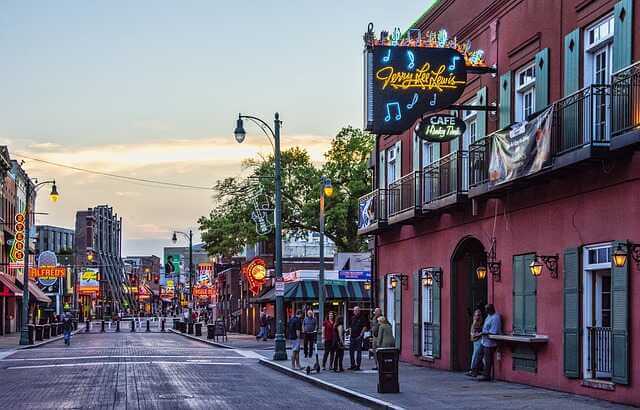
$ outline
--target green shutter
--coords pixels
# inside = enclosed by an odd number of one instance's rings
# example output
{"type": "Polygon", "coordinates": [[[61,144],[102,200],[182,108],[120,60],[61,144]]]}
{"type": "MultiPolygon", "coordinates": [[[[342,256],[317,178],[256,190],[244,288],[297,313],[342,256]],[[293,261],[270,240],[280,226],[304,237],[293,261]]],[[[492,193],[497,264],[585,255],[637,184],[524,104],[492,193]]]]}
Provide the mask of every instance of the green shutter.
{"type": "Polygon", "coordinates": [[[420,272],[419,270],[413,274],[413,354],[419,357],[422,353],[421,344],[422,335],[421,334],[421,285],[420,272]]]}
{"type": "Polygon", "coordinates": [[[564,358],[564,372],[566,377],[571,378],[580,378],[580,354],[581,350],[580,341],[580,292],[579,285],[580,281],[579,260],[579,255],[578,248],[569,248],[564,251],[563,264],[564,295],[563,299],[564,307],[563,352],[564,358]]]}
{"type": "Polygon", "coordinates": [[[580,29],[578,28],[564,37],[564,96],[567,96],[579,90],[580,86],[579,80],[580,66],[580,57],[581,53],[580,46],[580,29]]]}
{"type": "Polygon", "coordinates": [[[613,73],[628,66],[632,63],[632,46],[633,38],[632,34],[633,16],[633,0],[621,0],[614,6],[614,33],[613,56],[613,73]]]}
{"type": "Polygon", "coordinates": [[[393,299],[394,307],[394,328],[395,326],[394,332],[395,340],[397,349],[401,349],[401,334],[402,328],[401,324],[402,312],[402,300],[401,302],[402,289],[403,287],[399,280],[397,287],[393,290],[394,300],[393,299]]]}
{"type": "Polygon", "coordinates": [[[523,297],[524,309],[524,330],[525,334],[536,334],[537,330],[537,303],[536,299],[537,295],[537,280],[530,272],[529,266],[534,260],[535,256],[534,254],[524,255],[523,261],[524,281],[523,297]]]}
{"type": "Polygon", "coordinates": [[[379,164],[377,172],[378,172],[378,188],[383,189],[387,188],[386,187],[386,150],[383,150],[379,152],[379,164]]]}
{"type": "MultiPolygon", "coordinates": [[[[612,381],[619,384],[629,384],[629,348],[628,344],[629,340],[629,303],[628,299],[629,291],[628,287],[629,283],[629,256],[624,266],[619,268],[612,264],[611,292],[612,304],[612,381]]],[[[616,241],[611,249],[615,249],[619,246],[628,251],[628,247],[626,242],[616,241]]]]}
{"type": "Polygon", "coordinates": [[[510,125],[511,123],[511,92],[512,72],[510,71],[500,76],[499,91],[499,128],[501,129],[510,125]]]}
{"type": "Polygon", "coordinates": [[[535,55],[535,61],[536,78],[535,93],[535,111],[540,111],[546,108],[549,104],[549,49],[545,48],[535,55]]]}
{"type": "MultiPolygon", "coordinates": [[[[433,332],[433,358],[440,358],[441,352],[441,288],[439,284],[434,281],[432,288],[432,300],[433,318],[432,322],[433,332]]],[[[441,277],[441,282],[443,279],[441,277]]]]}
{"type": "MultiPolygon", "coordinates": [[[[477,113],[476,132],[476,140],[480,139],[486,136],[487,132],[487,111],[480,111],[477,113]]],[[[488,105],[487,98],[487,87],[482,87],[477,93],[478,105],[483,106],[488,105]]]]}
{"type": "Polygon", "coordinates": [[[521,335],[525,333],[524,318],[524,282],[525,278],[524,263],[524,256],[514,256],[513,259],[513,334],[519,334],[521,335]]]}

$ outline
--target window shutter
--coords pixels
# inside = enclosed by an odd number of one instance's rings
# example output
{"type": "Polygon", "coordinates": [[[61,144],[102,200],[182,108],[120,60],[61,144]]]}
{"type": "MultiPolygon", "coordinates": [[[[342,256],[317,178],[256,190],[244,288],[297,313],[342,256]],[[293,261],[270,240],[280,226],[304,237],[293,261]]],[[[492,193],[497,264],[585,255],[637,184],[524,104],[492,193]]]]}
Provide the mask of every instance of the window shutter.
{"type": "Polygon", "coordinates": [[[632,35],[633,13],[633,0],[621,0],[614,6],[614,32],[613,55],[613,64],[612,71],[615,72],[624,68],[630,65],[632,61],[632,43],[633,39],[632,35]]]}
{"type": "Polygon", "coordinates": [[[536,79],[535,90],[535,111],[541,111],[549,105],[549,49],[545,48],[535,55],[535,61],[536,79]]]}
{"type": "Polygon", "coordinates": [[[421,286],[420,269],[413,276],[413,346],[413,354],[419,357],[422,353],[421,344],[422,335],[421,334],[421,286]]]}
{"type": "Polygon", "coordinates": [[[580,276],[579,267],[579,253],[578,248],[569,248],[564,251],[563,264],[564,296],[563,300],[564,304],[564,336],[563,340],[564,368],[565,376],[569,378],[580,378],[580,373],[580,299],[579,280],[580,276]]]}
{"type": "Polygon", "coordinates": [[[514,256],[513,259],[513,333],[521,335],[525,333],[524,318],[524,283],[525,279],[524,264],[524,256],[514,256]]]}
{"type": "Polygon", "coordinates": [[[510,71],[500,76],[499,101],[499,129],[509,126],[511,123],[511,84],[512,72],[510,71]]]}
{"type": "Polygon", "coordinates": [[[412,133],[413,137],[412,145],[413,151],[412,149],[413,161],[413,170],[415,171],[419,171],[420,169],[420,155],[421,141],[414,130],[412,133]]]}
{"type": "MultiPolygon", "coordinates": [[[[629,256],[625,265],[619,268],[612,264],[611,292],[612,304],[612,381],[619,384],[629,384],[629,349],[628,345],[629,337],[628,320],[629,316],[628,293],[629,256]]],[[[628,249],[626,242],[618,241],[613,243],[612,249],[616,249],[619,244],[624,249],[628,249]]]]}
{"type": "Polygon", "coordinates": [[[580,29],[578,28],[564,37],[564,96],[567,96],[579,90],[580,86],[579,82],[580,64],[580,55],[581,51],[580,42],[580,29]]]}
{"type": "Polygon", "coordinates": [[[440,358],[441,352],[441,288],[439,284],[434,281],[432,288],[432,310],[433,344],[433,358],[440,358]]]}
{"type": "Polygon", "coordinates": [[[398,286],[393,290],[394,300],[393,299],[394,307],[394,312],[395,326],[394,333],[396,345],[397,349],[401,350],[401,334],[402,328],[401,324],[402,312],[402,303],[401,299],[402,291],[402,285],[399,280],[398,286]]]}
{"type": "Polygon", "coordinates": [[[377,172],[378,172],[378,176],[379,188],[382,189],[386,188],[386,162],[385,155],[386,157],[386,152],[387,151],[383,150],[379,152],[379,166],[377,172]]]}
{"type": "Polygon", "coordinates": [[[537,330],[537,303],[536,299],[537,291],[537,280],[530,272],[529,266],[534,260],[535,254],[524,255],[523,265],[524,287],[523,297],[524,307],[524,330],[525,334],[536,334],[537,330]]]}
{"type": "Polygon", "coordinates": [[[402,177],[403,176],[402,169],[402,141],[398,141],[396,144],[396,171],[397,169],[396,178],[398,179],[402,177]]]}
{"type": "MultiPolygon", "coordinates": [[[[487,132],[487,111],[480,111],[477,113],[476,134],[476,141],[486,136],[487,132]]],[[[487,96],[487,87],[483,87],[476,93],[477,97],[478,105],[483,106],[488,105],[487,96]]]]}

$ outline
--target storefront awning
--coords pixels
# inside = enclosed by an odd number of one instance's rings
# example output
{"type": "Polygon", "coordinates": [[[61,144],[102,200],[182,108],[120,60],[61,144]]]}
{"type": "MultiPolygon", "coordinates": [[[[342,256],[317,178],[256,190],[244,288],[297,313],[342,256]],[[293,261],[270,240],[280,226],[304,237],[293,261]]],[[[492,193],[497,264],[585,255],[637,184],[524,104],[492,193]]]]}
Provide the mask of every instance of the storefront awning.
{"type": "MultiPolygon", "coordinates": [[[[28,289],[29,289],[30,296],[34,297],[36,301],[43,303],[51,303],[52,301],[37,285],[34,281],[29,281],[28,289]]],[[[21,277],[16,277],[17,280],[22,287],[23,284],[21,277]]]]}
{"type": "MultiPolygon", "coordinates": [[[[368,293],[364,288],[364,282],[358,281],[330,281],[324,285],[325,291],[325,300],[339,300],[362,301],[370,300],[368,293]]],[[[285,284],[284,301],[316,301],[318,298],[318,281],[310,280],[305,280],[285,284]]],[[[275,298],[275,288],[273,288],[257,298],[253,299],[254,303],[274,302],[275,298]]]]}
{"type": "Polygon", "coordinates": [[[23,293],[19,288],[15,285],[14,278],[3,273],[0,273],[0,282],[3,286],[3,290],[0,294],[2,296],[13,296],[22,297],[23,293]]]}

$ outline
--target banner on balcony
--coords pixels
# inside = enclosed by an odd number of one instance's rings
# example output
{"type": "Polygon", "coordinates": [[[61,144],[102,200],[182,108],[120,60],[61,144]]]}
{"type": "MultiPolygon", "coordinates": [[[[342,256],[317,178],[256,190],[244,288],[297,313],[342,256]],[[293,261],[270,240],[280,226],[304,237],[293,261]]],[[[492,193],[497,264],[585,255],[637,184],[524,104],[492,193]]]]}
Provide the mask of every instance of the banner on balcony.
{"type": "Polygon", "coordinates": [[[359,214],[358,229],[366,229],[375,222],[375,211],[374,202],[377,196],[371,196],[365,200],[361,200],[359,204],[359,214]]]}
{"type": "Polygon", "coordinates": [[[521,177],[531,175],[541,170],[550,158],[551,128],[553,105],[531,120],[514,124],[493,134],[489,171],[489,185],[497,185],[511,181],[521,177]]]}

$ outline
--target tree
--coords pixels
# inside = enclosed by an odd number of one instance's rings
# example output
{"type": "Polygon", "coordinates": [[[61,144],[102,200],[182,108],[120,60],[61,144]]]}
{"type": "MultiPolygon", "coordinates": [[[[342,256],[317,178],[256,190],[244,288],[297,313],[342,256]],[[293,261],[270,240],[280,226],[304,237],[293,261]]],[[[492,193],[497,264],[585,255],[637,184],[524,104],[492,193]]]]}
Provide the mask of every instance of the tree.
{"type": "MultiPolygon", "coordinates": [[[[282,151],[282,220],[284,233],[290,237],[299,237],[310,231],[319,232],[319,199],[322,175],[332,179],[335,194],[325,201],[325,235],[334,242],[340,251],[361,251],[365,245],[363,239],[357,235],[358,198],[370,190],[370,178],[367,161],[374,145],[374,139],[370,134],[351,127],[341,129],[332,142],[330,148],[325,154],[326,162],[319,168],[314,166],[308,153],[304,148],[295,147],[282,151]]],[[[243,166],[251,171],[248,181],[235,178],[228,178],[217,182],[215,187],[217,204],[208,216],[199,218],[200,229],[205,246],[210,254],[231,256],[240,252],[245,244],[253,244],[270,238],[258,234],[251,218],[254,207],[252,200],[258,192],[271,199],[272,209],[274,194],[274,159],[271,155],[265,158],[254,158],[243,161],[243,166]]],[[[269,218],[273,223],[273,216],[270,212],[269,218]]]]}

